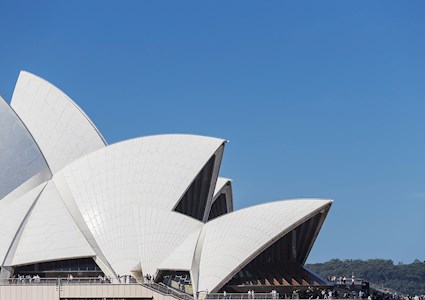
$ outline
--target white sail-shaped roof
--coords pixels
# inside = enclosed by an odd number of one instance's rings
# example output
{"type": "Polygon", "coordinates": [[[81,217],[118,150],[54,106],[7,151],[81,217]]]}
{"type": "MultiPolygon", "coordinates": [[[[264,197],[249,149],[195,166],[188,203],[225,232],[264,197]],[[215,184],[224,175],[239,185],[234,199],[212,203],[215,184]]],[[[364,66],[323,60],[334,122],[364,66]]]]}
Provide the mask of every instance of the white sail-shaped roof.
{"type": "Polygon", "coordinates": [[[55,173],[69,163],[82,156],[92,152],[105,146],[105,142],[97,129],[90,120],[78,106],[66,95],[60,90],[48,82],[32,74],[22,71],[20,74],[12,97],[11,106],[28,129],[41,150],[52,172],[55,173]]]}
{"type": "Polygon", "coordinates": [[[238,271],[275,241],[322,210],[330,207],[331,201],[327,200],[302,199],[271,202],[266,204],[254,206],[224,215],[205,224],[201,260],[200,258],[198,291],[205,290],[214,291],[233,277],[238,271]]]}
{"type": "Polygon", "coordinates": [[[94,252],[82,234],[67,210],[53,182],[51,180],[44,189],[39,197],[26,222],[25,227],[19,241],[16,251],[13,256],[12,265],[20,265],[39,262],[94,256],[94,252]]]}
{"type": "Polygon", "coordinates": [[[0,261],[3,263],[16,235],[26,216],[34,203],[47,183],[43,183],[30,191],[19,197],[15,197],[14,193],[10,194],[0,201],[0,261]]]}
{"type": "Polygon", "coordinates": [[[170,214],[199,172],[225,141],[220,139],[188,135],[161,135],[145,137],[118,143],[97,151],[74,162],[59,173],[64,179],[87,225],[112,267],[120,274],[131,269],[142,259],[145,263],[144,267],[153,273],[151,267],[161,262],[173,250],[166,243],[172,244],[176,247],[194,230],[196,230],[201,223],[179,213],[170,214]],[[162,228],[168,228],[173,234],[167,241],[158,236],[153,240],[148,239],[162,228]],[[146,239],[155,244],[156,250],[144,242],[146,239]],[[157,250],[148,257],[146,251],[157,250]]]}
{"type": "Polygon", "coordinates": [[[201,230],[200,228],[189,235],[186,238],[168,257],[166,257],[158,267],[158,269],[163,270],[179,270],[190,271],[192,268],[195,252],[201,230]]]}
{"type": "Polygon", "coordinates": [[[0,97],[0,199],[1,199],[29,179],[39,173],[45,173],[47,176],[42,176],[40,180],[32,187],[34,187],[50,177],[51,175],[43,156],[27,129],[8,104],[0,97]]]}
{"type": "MultiPolygon", "coordinates": [[[[300,238],[303,245],[298,255],[294,252],[299,264],[303,264],[321,227],[331,204],[330,200],[305,199],[274,202],[245,209],[231,213],[233,206],[231,180],[218,177],[225,140],[193,135],[164,135],[143,137],[108,146],[94,125],[75,103],[56,87],[36,76],[26,72],[21,72],[13,96],[11,107],[0,98],[0,258],[2,279],[13,275],[13,267],[43,262],[91,257],[107,276],[126,275],[140,267],[143,274],[154,274],[159,270],[171,270],[189,271],[195,291],[217,291],[238,272],[275,242],[299,226],[300,238]]],[[[295,230],[294,239],[299,235],[295,230]]]]}
{"type": "MultiPolygon", "coordinates": [[[[135,226],[139,229],[138,236],[140,240],[141,258],[141,265],[145,274],[154,274],[161,263],[183,243],[189,235],[199,231],[204,226],[202,222],[184,215],[180,213],[172,211],[168,211],[148,206],[139,206],[139,226],[135,226]]],[[[173,269],[177,269],[176,265],[173,269]]]]}
{"type": "Polygon", "coordinates": [[[226,178],[222,177],[218,177],[214,192],[214,197],[212,198],[216,199],[219,195],[221,191],[227,184],[231,182],[231,179],[226,178]]]}
{"type": "Polygon", "coordinates": [[[158,135],[139,138],[114,144],[86,156],[65,168],[62,173],[65,177],[74,197],[77,202],[89,201],[92,206],[96,205],[98,213],[109,208],[107,204],[119,200],[123,204],[131,204],[146,205],[168,210],[172,210],[176,205],[185,191],[206,163],[222,145],[225,141],[221,139],[190,135],[158,135]]]}

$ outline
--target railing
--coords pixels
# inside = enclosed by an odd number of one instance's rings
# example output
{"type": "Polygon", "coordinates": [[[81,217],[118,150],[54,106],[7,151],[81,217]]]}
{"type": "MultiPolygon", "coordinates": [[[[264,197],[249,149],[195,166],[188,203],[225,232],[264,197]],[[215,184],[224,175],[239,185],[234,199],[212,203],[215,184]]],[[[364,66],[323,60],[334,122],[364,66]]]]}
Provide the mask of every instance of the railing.
{"type": "Polygon", "coordinates": [[[114,279],[110,280],[105,278],[91,277],[84,277],[64,278],[36,278],[32,277],[30,278],[24,276],[25,277],[19,278],[0,279],[0,285],[57,285],[80,284],[133,284],[137,283],[135,279],[131,277],[127,279],[128,278],[114,279]]]}
{"type": "Polygon", "coordinates": [[[211,293],[207,294],[205,299],[217,300],[220,299],[279,299],[279,295],[277,292],[276,294],[270,293],[254,293],[254,295],[246,293],[225,293],[227,294],[221,293],[211,293]]]}
{"type": "Polygon", "coordinates": [[[161,283],[144,283],[143,286],[144,286],[160,293],[164,295],[170,295],[175,297],[176,298],[186,300],[191,300],[195,299],[191,296],[182,292],[180,292],[165,285],[161,283]]]}
{"type": "MultiPolygon", "coordinates": [[[[333,282],[331,281],[329,282],[339,285],[344,285],[346,286],[353,285],[353,283],[352,279],[348,279],[345,281],[341,280],[337,280],[333,282]]],[[[363,280],[361,279],[355,279],[354,281],[354,285],[361,285],[363,282],[363,280]]]]}
{"type": "MultiPolygon", "coordinates": [[[[385,287],[382,285],[376,284],[364,279],[359,277],[354,280],[354,285],[362,285],[363,282],[367,282],[369,283],[369,287],[377,291],[382,293],[386,293],[394,295],[402,295],[402,293],[387,287],[385,287]]],[[[348,279],[344,282],[339,279],[334,282],[335,284],[340,285],[344,285],[348,286],[353,284],[353,283],[352,278],[348,279]]]]}
{"type": "Polygon", "coordinates": [[[59,285],[59,280],[61,279],[55,278],[27,278],[23,277],[25,278],[18,278],[0,279],[0,285],[37,285],[35,284],[42,285],[59,285]]]}
{"type": "MultiPolygon", "coordinates": [[[[62,278],[47,278],[31,277],[23,276],[19,278],[0,279],[0,285],[54,285],[58,286],[65,285],[90,285],[121,284],[138,284],[133,277],[124,276],[118,279],[108,279],[104,277],[84,277],[62,278]]],[[[193,297],[183,292],[178,291],[167,286],[161,283],[144,283],[143,286],[150,289],[160,293],[164,295],[169,295],[173,296],[178,299],[185,300],[193,300],[193,297]]]]}
{"type": "Polygon", "coordinates": [[[369,282],[369,287],[375,290],[379,291],[383,293],[387,293],[392,295],[396,295],[400,296],[404,294],[390,288],[384,287],[383,285],[379,285],[374,283],[369,282]]]}

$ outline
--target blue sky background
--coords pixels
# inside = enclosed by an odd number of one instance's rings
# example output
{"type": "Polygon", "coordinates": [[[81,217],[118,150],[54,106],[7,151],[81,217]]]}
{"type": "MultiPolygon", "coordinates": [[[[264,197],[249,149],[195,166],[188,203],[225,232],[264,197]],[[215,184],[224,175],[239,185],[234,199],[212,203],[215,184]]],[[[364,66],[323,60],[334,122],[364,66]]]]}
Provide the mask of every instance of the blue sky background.
{"type": "Polygon", "coordinates": [[[425,260],[425,1],[115,1],[111,3],[103,1],[1,1],[0,6],[0,92],[9,102],[19,71],[23,69],[39,75],[61,88],[87,112],[109,143],[139,136],[166,133],[191,133],[225,138],[231,141],[226,147],[221,175],[234,178],[235,206],[240,208],[267,201],[299,197],[333,198],[335,202],[309,258],[309,262],[320,262],[333,258],[386,258],[407,263],[416,259],[425,260]]]}

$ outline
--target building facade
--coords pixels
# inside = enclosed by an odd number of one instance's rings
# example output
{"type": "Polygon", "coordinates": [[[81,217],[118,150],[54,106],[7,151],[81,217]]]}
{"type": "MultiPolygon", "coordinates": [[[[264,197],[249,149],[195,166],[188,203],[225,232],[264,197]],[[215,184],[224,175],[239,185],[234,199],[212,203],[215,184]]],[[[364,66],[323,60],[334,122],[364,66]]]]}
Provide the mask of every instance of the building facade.
{"type": "Polygon", "coordinates": [[[218,176],[226,142],[225,139],[191,135],[162,135],[142,137],[109,145],[85,113],[63,92],[48,82],[28,72],[20,72],[10,105],[0,98],[0,277],[5,280],[24,276],[53,277],[105,277],[111,282],[119,283],[121,279],[131,277],[139,282],[154,281],[194,296],[203,292],[236,292],[282,290],[302,286],[327,285],[326,281],[306,270],[303,266],[332,204],[332,200],[316,199],[300,199],[270,202],[233,212],[232,180],[218,176]]]}

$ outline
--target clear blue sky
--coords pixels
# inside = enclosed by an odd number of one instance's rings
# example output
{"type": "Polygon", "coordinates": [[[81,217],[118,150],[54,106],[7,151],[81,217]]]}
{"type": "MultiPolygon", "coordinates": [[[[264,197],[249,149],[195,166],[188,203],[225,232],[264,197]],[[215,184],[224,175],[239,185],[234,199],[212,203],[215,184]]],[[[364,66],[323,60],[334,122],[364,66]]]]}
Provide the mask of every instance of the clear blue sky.
{"type": "Polygon", "coordinates": [[[105,1],[1,1],[0,6],[0,93],[9,101],[20,69],[35,73],[60,87],[87,112],[109,143],[140,136],[165,133],[192,133],[229,139],[220,175],[234,178],[235,206],[239,208],[267,201],[299,197],[334,198],[334,204],[310,257],[309,262],[319,262],[334,258],[387,258],[408,263],[416,259],[425,260],[425,1],[116,1],[112,4],[105,1]]]}

